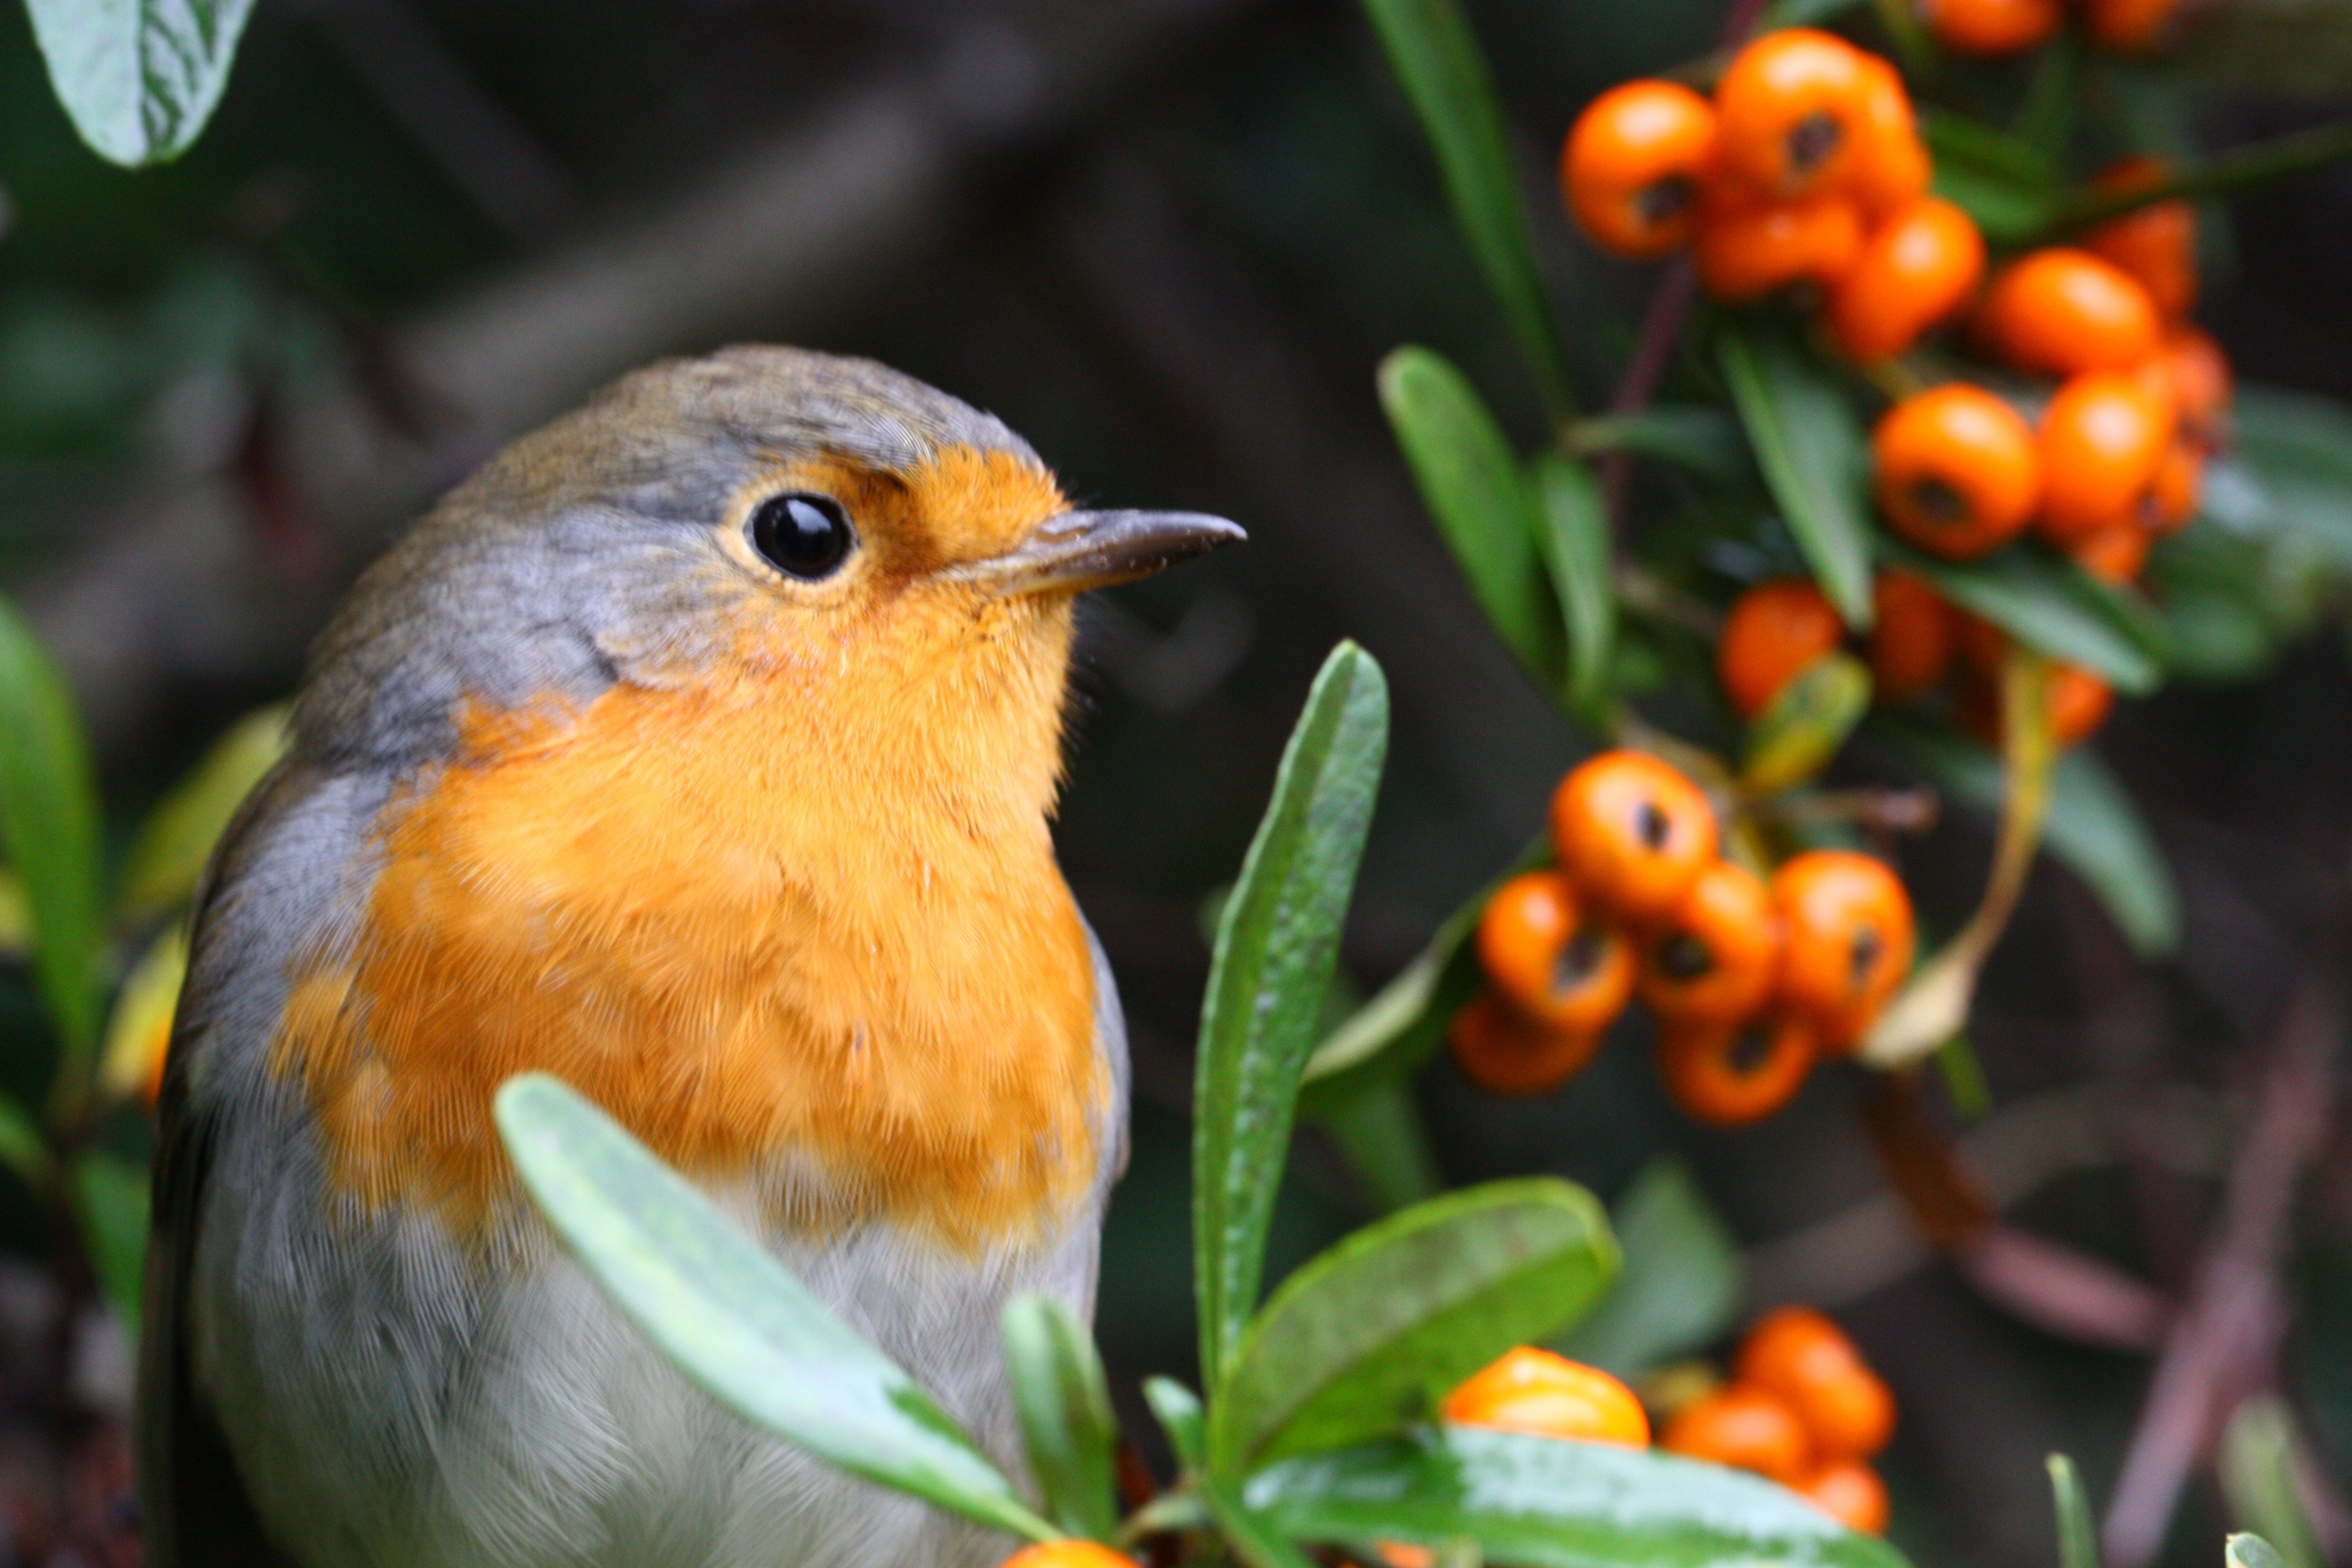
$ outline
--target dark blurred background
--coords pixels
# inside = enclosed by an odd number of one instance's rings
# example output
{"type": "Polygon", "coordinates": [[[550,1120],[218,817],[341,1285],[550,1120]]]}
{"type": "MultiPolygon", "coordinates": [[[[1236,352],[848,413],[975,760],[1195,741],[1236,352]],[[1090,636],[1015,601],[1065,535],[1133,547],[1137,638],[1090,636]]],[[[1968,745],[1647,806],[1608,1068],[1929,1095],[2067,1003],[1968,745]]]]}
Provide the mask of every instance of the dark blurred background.
{"type": "MultiPolygon", "coordinates": [[[[1559,771],[1587,748],[1487,635],[1415,500],[1371,397],[1374,363],[1401,340],[1443,348],[1534,438],[1536,411],[1359,10],[1335,0],[262,0],[217,122],[176,167],[128,175],[83,151],[50,96],[19,7],[0,10],[0,583],[32,612],[89,708],[110,806],[127,821],[239,713],[286,692],[334,595],[404,520],[494,447],[646,358],[760,337],[879,357],[1003,416],[1088,500],[1222,510],[1250,528],[1251,545],[1089,604],[1063,858],[1122,981],[1139,1062],[1136,1157],[1110,1222],[1100,1323],[1123,1402],[1144,1373],[1191,1369],[1184,1119],[1205,900],[1236,868],[1306,682],[1336,638],[1358,637],[1389,669],[1397,735],[1346,956],[1358,982],[1378,984],[1531,833],[1559,771]]],[[[1995,963],[1973,1036],[2001,1110],[1965,1144],[2009,1218],[2169,1289],[2193,1269],[2225,1149],[2295,974],[2326,956],[2352,845],[2352,698],[2340,622],[2255,683],[2130,703],[2099,742],[2155,824],[2185,895],[2187,941],[2177,963],[2143,967],[2065,874],[2045,868],[1995,963]]],[[[1448,1178],[1552,1169],[1612,1195],[1660,1149],[1680,1149],[1750,1253],[1756,1302],[1806,1298],[1838,1310],[1899,1392],[1903,1428],[1888,1461],[1900,1543],[1938,1568],[2053,1560],[2043,1453],[2070,1449],[2103,1497],[2142,1404],[2150,1358],[2029,1327],[1932,1255],[1886,1191],[1856,1116],[1861,1074],[1822,1072],[1793,1110],[1749,1132],[1697,1131],[1673,1115],[1631,1043],[1556,1097],[1517,1104],[1477,1097],[1440,1062],[1418,1088],[1448,1178]]],[[[1512,111],[1545,255],[1588,405],[1618,374],[1652,277],[1584,248],[1547,194],[1550,155],[1578,107],[1601,88],[1709,48],[1721,18],[1704,0],[1469,0],[1512,111]]],[[[2352,172],[2215,210],[2202,313],[2249,379],[2352,396],[2352,172]]],[[[2352,1461],[2352,1144],[2338,1144],[2306,1203],[2286,1385],[2338,1477],[2352,1461]]],[[[2149,132],[2180,149],[2287,129],[2328,115],[2333,61],[2304,54],[2284,93],[2240,73],[2149,132]]],[[[1958,923],[1983,875],[1987,824],[1951,813],[1903,857],[1931,929],[1958,923]]],[[[1310,1135],[1297,1162],[1277,1247],[1294,1258],[1354,1219],[1360,1203],[1340,1163],[1310,1135]]],[[[2224,1512],[2200,1489],[2173,1528],[2172,1561],[2210,1563],[2224,1512]]],[[[30,1031],[30,1000],[16,975],[0,976],[0,1031],[30,1031]]]]}

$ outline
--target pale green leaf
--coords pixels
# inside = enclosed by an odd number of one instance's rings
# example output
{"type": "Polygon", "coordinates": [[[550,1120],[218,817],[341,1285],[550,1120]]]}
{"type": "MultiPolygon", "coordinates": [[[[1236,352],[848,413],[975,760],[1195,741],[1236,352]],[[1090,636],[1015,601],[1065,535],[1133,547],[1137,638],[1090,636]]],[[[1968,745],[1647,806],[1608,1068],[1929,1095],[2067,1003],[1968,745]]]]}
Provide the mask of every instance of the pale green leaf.
{"type": "Polygon", "coordinates": [[[225,86],[253,0],[27,0],[27,7],[53,89],[84,142],[102,157],[128,168],[172,160],[191,144],[213,113],[225,86]]]}

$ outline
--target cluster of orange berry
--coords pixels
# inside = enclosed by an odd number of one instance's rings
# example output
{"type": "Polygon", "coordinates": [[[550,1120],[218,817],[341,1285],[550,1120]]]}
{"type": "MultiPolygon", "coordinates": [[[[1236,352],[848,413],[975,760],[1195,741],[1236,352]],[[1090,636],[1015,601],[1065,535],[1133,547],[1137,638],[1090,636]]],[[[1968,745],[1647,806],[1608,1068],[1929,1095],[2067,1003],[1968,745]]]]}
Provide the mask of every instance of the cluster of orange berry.
{"type": "Polygon", "coordinates": [[[1721,73],[1711,101],[1687,87],[1657,79],[1627,82],[1596,98],[1573,125],[1562,153],[1561,183],[1570,210],[1595,244],[1626,257],[1653,258],[1690,243],[1700,279],[1717,299],[1749,302],[1797,283],[1822,294],[1828,332],[1848,356],[1867,363],[1896,354],[1969,300],[1982,274],[1986,247],[1972,218],[1954,204],[1928,195],[1933,163],[1916,133],[1910,100],[1893,65],[1828,33],[1802,27],[1769,32],[1739,49],[1721,73]]]}
{"type": "Polygon", "coordinates": [[[1550,1090],[1590,1061],[1609,1027],[1637,993],[1659,1019],[1657,1064],[1669,1093],[1691,1116],[1722,1125],[1742,1124],[1769,1114],[1793,1096],[1822,1053],[1851,1051],[1909,971],[1916,942],[1912,907],[1899,879],[1876,858],[1842,851],[1808,851],[1785,861],[1768,881],[1719,852],[1718,820],[1705,793],[1680,771],[1649,753],[1620,749],[1590,758],[1564,778],[1550,805],[1555,867],[1512,878],[1486,904],[1475,940],[1487,987],[1453,1019],[1450,1043],[1465,1077],[1495,1093],[1530,1094],[1550,1090]]]}
{"type": "Polygon", "coordinates": [[[1854,1530],[1882,1534],[1888,1514],[1887,1493],[1869,1461],[1891,1438],[1896,1415],[1893,1394],[1835,1322],[1811,1308],[1786,1307],[1754,1324],[1738,1351],[1730,1381],[1680,1407],[1665,1423],[1659,1444],[1669,1450],[1756,1472],[1790,1487],[1854,1530]]]}
{"type": "MultiPolygon", "coordinates": [[[[2064,0],[1918,0],[1917,11],[1939,44],[1957,53],[1990,58],[2021,52],[2048,41],[2063,24],[2067,7],[2064,0]]],[[[2090,36],[2107,47],[2125,52],[2141,52],[2167,43],[2191,7],[2182,0],[2084,0],[2079,6],[2090,36]]]]}

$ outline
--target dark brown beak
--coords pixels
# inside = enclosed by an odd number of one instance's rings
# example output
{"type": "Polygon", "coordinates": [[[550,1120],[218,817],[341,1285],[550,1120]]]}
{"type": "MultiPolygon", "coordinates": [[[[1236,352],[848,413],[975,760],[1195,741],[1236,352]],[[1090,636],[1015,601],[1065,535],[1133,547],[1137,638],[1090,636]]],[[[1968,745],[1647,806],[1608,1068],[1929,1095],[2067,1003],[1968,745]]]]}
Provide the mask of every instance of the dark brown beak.
{"type": "Polygon", "coordinates": [[[954,567],[942,576],[982,584],[1008,595],[1052,592],[1072,594],[1142,578],[1227,543],[1245,540],[1244,530],[1227,520],[1200,513],[1129,510],[1070,511],[1045,521],[1020,546],[1003,554],[954,567]]]}

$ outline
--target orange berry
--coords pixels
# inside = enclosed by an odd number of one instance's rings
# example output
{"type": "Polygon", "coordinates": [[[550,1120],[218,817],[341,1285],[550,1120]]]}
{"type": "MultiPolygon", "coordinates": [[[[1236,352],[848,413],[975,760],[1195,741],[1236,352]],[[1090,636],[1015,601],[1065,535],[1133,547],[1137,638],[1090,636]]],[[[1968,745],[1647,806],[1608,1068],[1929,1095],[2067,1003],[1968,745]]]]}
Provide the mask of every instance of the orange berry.
{"type": "Polygon", "coordinates": [[[1067,1539],[1037,1543],[1024,1547],[1004,1562],[1001,1568],[1138,1568],[1133,1560],[1089,1540],[1067,1539]]]}
{"type": "Polygon", "coordinates": [[[1508,1352],[1450,1392],[1440,1407],[1443,1419],[1454,1424],[1637,1448],[1650,1446],[1649,1422],[1641,1403],[1622,1383],[1605,1372],[1535,1347],[1521,1346],[1508,1352]]]}
{"type": "Polygon", "coordinates": [[[1785,933],[1777,995],[1782,1005],[1813,1022],[1825,1046],[1839,1049],[1856,1043],[1909,973],[1916,939],[1912,904],[1901,881],[1882,861],[1867,855],[1838,850],[1814,850],[1797,855],[1777,868],[1769,889],[1785,933]]]}
{"type": "Polygon", "coordinates": [[[1897,704],[1931,689],[1941,680],[1953,658],[1957,633],[1951,608],[1925,581],[1908,573],[1887,569],[1877,574],[1874,583],[1874,622],[1867,650],[1877,700],[1897,704]]]}
{"type": "Polygon", "coordinates": [[[1824,595],[1810,580],[1786,579],[1759,584],[1744,592],[1727,613],[1717,649],[1717,670],[1727,700],[1744,719],[1755,719],[1781,689],[1820,658],[1837,648],[1843,634],[1843,623],[1824,595]]]}
{"type": "Polygon", "coordinates": [[[1831,34],[1801,26],[1767,33],[1740,48],[1718,79],[1716,94],[1723,165],[1729,177],[1764,197],[1785,199],[1839,187],[1862,159],[1869,89],[1861,51],[1831,34]]]}
{"type": "Polygon", "coordinates": [[[1863,1533],[1883,1536],[1888,1522],[1890,1510],[1885,1487],[1874,1469],[1860,1461],[1847,1460],[1825,1464],[1798,1483],[1794,1489],[1848,1529],[1863,1533]]]}
{"type": "Polygon", "coordinates": [[[1756,1121],[1778,1110],[1798,1093],[1820,1053],[1814,1026],[1795,1016],[1766,1016],[1728,1021],[1685,1020],[1664,1025],[1655,1058],[1662,1082],[1678,1107],[1694,1119],[1717,1126],[1738,1126],[1756,1121]]]}
{"type": "Polygon", "coordinates": [[[1849,182],[1851,195],[1867,220],[1874,222],[1927,195],[1932,179],[1932,161],[1917,135],[1912,106],[1898,72],[1883,58],[1864,52],[1862,57],[1864,77],[1864,148],[1849,182]]]}
{"type": "Polygon", "coordinates": [[[1734,201],[1710,201],[1702,206],[1694,253],[1700,279],[1714,298],[1735,303],[1749,303],[1782,288],[1803,281],[1828,289],[1845,275],[1859,255],[1863,240],[1861,222],[1853,205],[1840,196],[1824,195],[1755,206],[1734,201]]]}
{"type": "Polygon", "coordinates": [[[2087,0],[2088,26],[2094,37],[2104,46],[2123,52],[2147,52],[2169,42],[2178,30],[2179,21],[2189,8],[2182,0],[2087,0]]]}
{"type": "MultiPolygon", "coordinates": [[[[2167,317],[2179,317],[2194,301],[2198,287],[2195,211],[2186,200],[2171,199],[2148,205],[2100,224],[2083,236],[2082,247],[2139,280],[2160,313],[2167,317]]],[[[2097,191],[2122,194],[2158,184],[2165,176],[2164,164],[2153,158],[2135,157],[2114,163],[2093,182],[2097,191]]]]}
{"type": "Polygon", "coordinates": [[[2201,438],[2212,437],[2231,403],[2232,377],[2227,357],[2210,336],[2194,327],[2179,326],[2167,335],[2153,363],[2172,392],[2180,427],[2201,438]]]}
{"type": "Polygon", "coordinates": [[[1839,348],[1850,358],[1868,363],[1905,352],[1927,329],[1958,310],[1975,289],[1984,268],[1985,246],[1973,220],[1956,204],[1927,196],[1892,215],[1865,239],[1857,259],[1838,284],[1830,302],[1829,325],[1839,348]]]}
{"type": "Polygon", "coordinates": [[[1636,964],[1633,951],[1622,936],[1590,917],[1565,878],[1555,871],[1533,871],[1512,879],[1495,893],[1483,912],[1476,936],[1479,956],[1489,981],[1524,1018],[1548,1030],[1595,1034],[1609,1027],[1632,996],[1636,964]]]}
{"type": "Polygon", "coordinates": [[[1558,862],[1575,886],[1604,910],[1636,921],[1661,917],[1678,904],[1717,855],[1718,829],[1716,816],[1704,793],[1676,769],[1646,752],[1618,749],[1591,757],[1570,773],[1556,792],[1549,809],[1558,862]]]}
{"type": "Polygon", "coordinates": [[[1957,53],[1979,57],[1995,57],[2017,53],[2042,45],[2055,32],[2063,16],[2058,0],[1920,0],[1920,15],[1939,44],[1957,53]]]}
{"type": "Polygon", "coordinates": [[[1990,345],[2017,367],[2064,376],[2093,370],[2126,370],[2148,357],[2159,342],[2159,317],[2145,288],[2120,268],[2081,249],[2060,247],[2033,251],[1996,276],[1979,315],[1979,328],[1990,345]]]}
{"type": "Polygon", "coordinates": [[[1894,1395],[1836,1323],[1812,1307],[1792,1306],[1777,1310],[1758,1321],[1744,1338],[1734,1364],[1734,1377],[1775,1394],[1797,1415],[1822,1459],[1865,1458],[1882,1449],[1892,1436],[1895,1415],[1894,1395]]]}
{"type": "Polygon", "coordinates": [[[1796,1415],[1781,1400],[1763,1389],[1735,1382],[1684,1407],[1667,1422],[1658,1440],[1662,1447],[1685,1456],[1758,1473],[1785,1484],[1796,1484],[1811,1470],[1811,1442],[1796,1415]]]}
{"type": "Polygon", "coordinates": [[[2042,458],[2034,436],[2021,416],[2000,397],[1969,384],[1951,383],[1906,399],[1882,417],[1873,435],[1875,493],[1880,508],[1897,533],[1922,548],[1952,560],[1969,559],[1996,548],[2020,531],[2032,515],[2042,487],[2042,458]]]}
{"type": "Polygon", "coordinates": [[[1731,1020],[1751,1014],[1769,995],[1780,963],[1781,940],[1773,902],[1762,880],[1737,862],[1720,861],[1707,868],[1662,925],[1643,940],[1637,984],[1642,999],[1664,1019],[1731,1020]]]}
{"type": "Polygon", "coordinates": [[[1580,1032],[1546,1029],[1522,1016],[1492,993],[1482,993],[1457,1013],[1449,1024],[1448,1039],[1456,1066],[1472,1083],[1489,1093],[1508,1097],[1528,1097],[1549,1093],[1576,1074],[1596,1056],[1604,1037],[1601,1031],[1580,1032]]]}
{"type": "MultiPolygon", "coordinates": [[[[2152,542],[2151,534],[2138,519],[2113,524],[2067,546],[2070,556],[2092,575],[2110,584],[2124,584],[2136,580],[2146,562],[2152,542]]],[[[2153,488],[2143,500],[2145,509],[2155,506],[2153,488]]]]}
{"type": "Polygon", "coordinates": [[[2074,376],[2062,386],[2043,413],[2038,436],[2043,478],[2039,525],[2045,535],[2061,546],[2085,539],[2104,529],[2137,521],[2143,501],[2171,444],[2174,432],[2172,407],[2141,378],[2121,373],[2094,372],[2074,376]]]}
{"type": "Polygon", "coordinates": [[[1699,193],[1713,167],[1717,133],[1716,111],[1705,98],[1678,83],[1648,79],[1627,82],[1599,96],[1580,114],[1563,147],[1559,180],[1569,209],[1594,243],[1619,255],[1644,258],[1663,255],[1687,240],[1694,226],[1699,193]]]}
{"type": "Polygon", "coordinates": [[[2202,449],[2191,441],[2177,438],[2170,446],[2144,500],[2141,521],[2154,535],[2162,536],[2177,531],[2195,516],[2201,496],[2205,457],[2202,449]]]}

